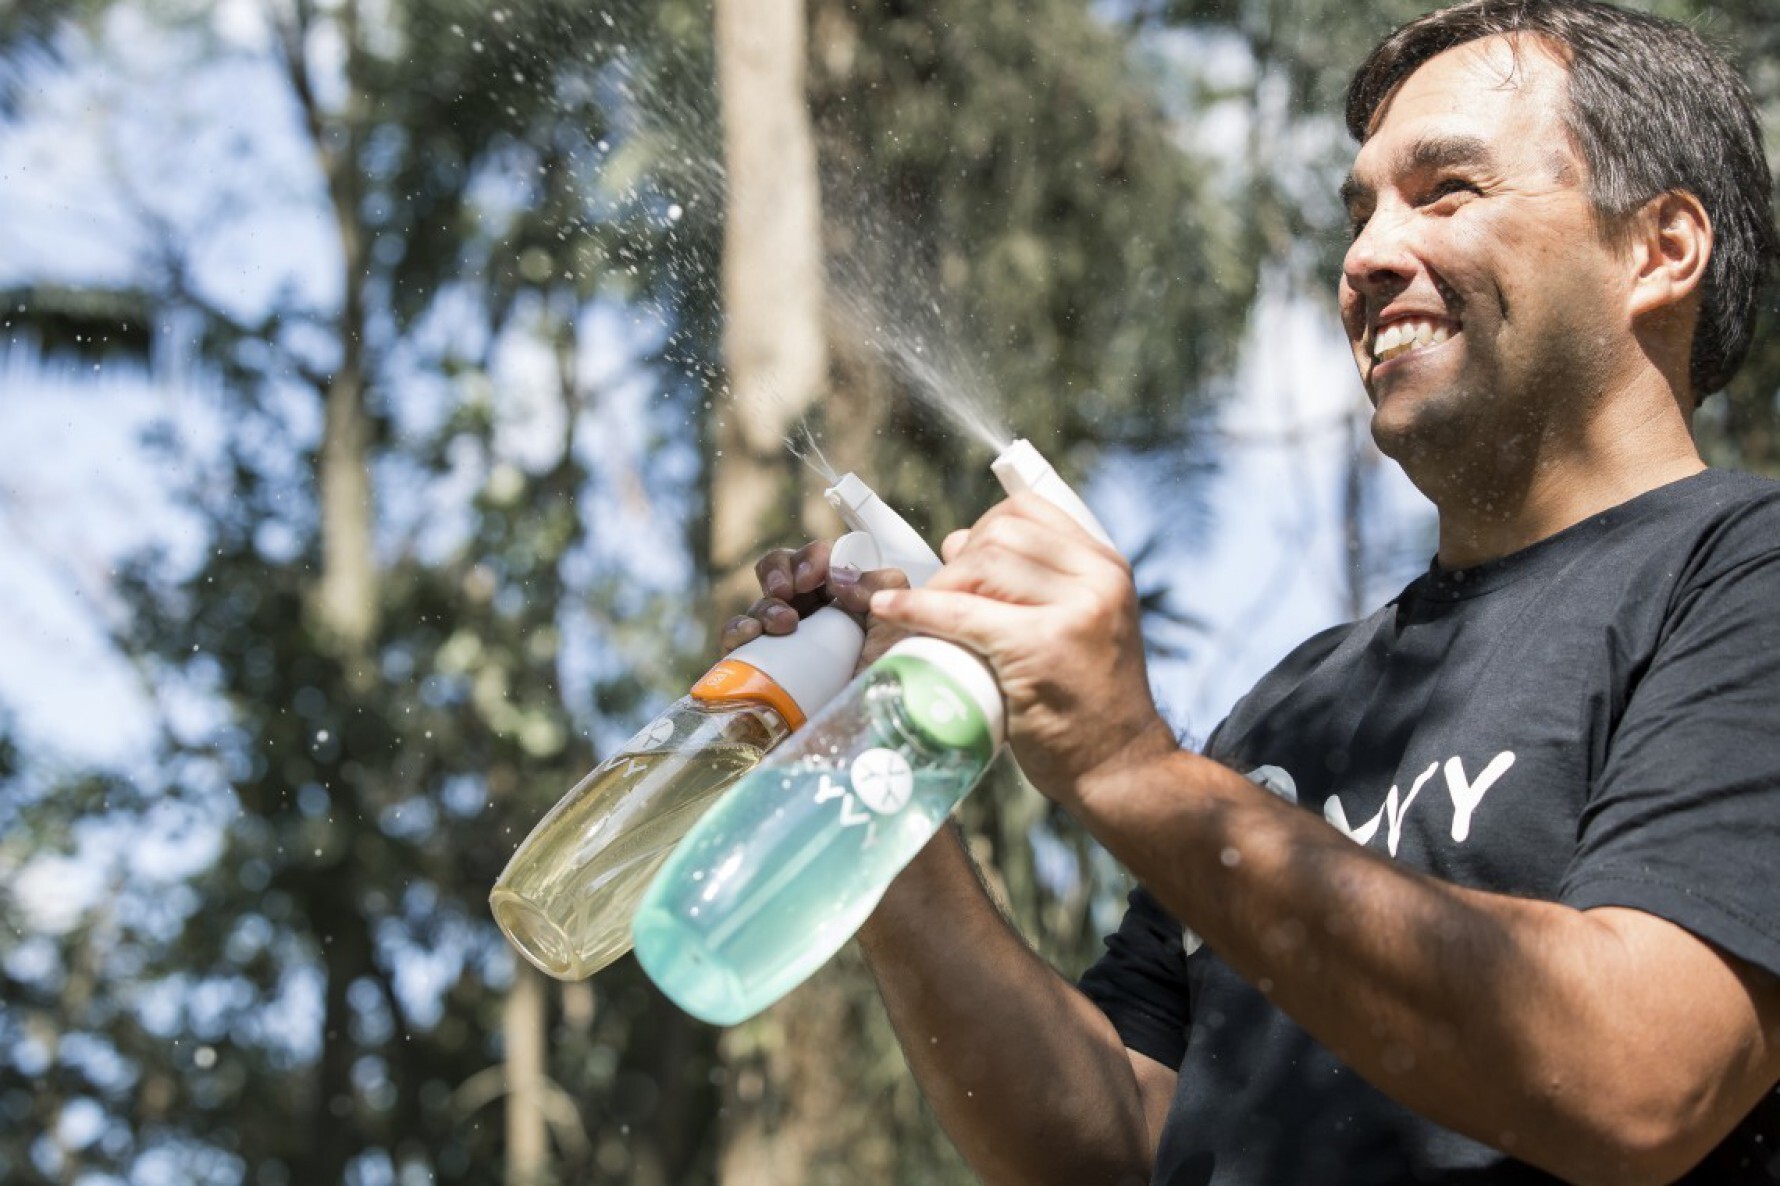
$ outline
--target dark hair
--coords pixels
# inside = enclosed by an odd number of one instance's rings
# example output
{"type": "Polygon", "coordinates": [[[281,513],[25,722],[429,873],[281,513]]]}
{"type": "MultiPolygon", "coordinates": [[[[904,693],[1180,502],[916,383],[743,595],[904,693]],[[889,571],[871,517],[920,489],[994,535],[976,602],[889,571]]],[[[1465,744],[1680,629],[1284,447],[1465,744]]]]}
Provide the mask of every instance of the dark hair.
{"type": "Polygon", "coordinates": [[[1754,103],[1738,73],[1694,31],[1677,23],[1590,0],[1466,0],[1403,25],[1376,46],[1354,75],[1346,93],[1345,119],[1351,135],[1364,142],[1377,109],[1403,80],[1434,56],[1461,44],[1497,35],[1530,35],[1543,41],[1567,65],[1569,106],[1565,122],[1589,172],[1590,201],[1610,234],[1646,204],[1664,193],[1684,190],[1701,200],[1715,233],[1690,362],[1690,376],[1696,401],[1724,386],[1740,367],[1749,349],[1759,299],[1780,246],[1772,211],[1772,177],[1765,158],[1754,103]]]}

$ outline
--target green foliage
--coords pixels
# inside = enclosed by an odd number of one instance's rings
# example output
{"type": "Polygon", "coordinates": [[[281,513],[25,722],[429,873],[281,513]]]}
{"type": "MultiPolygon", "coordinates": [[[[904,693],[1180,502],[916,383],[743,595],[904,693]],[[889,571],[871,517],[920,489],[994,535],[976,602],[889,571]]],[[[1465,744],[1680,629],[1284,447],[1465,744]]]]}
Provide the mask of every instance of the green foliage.
{"type": "Polygon", "coordinates": [[[1220,199],[1211,161],[1185,147],[1161,100],[1166,78],[1143,70],[1129,35],[1073,2],[977,5],[939,19],[895,3],[813,4],[812,109],[821,131],[839,350],[881,354],[907,397],[894,405],[877,474],[887,495],[931,519],[935,535],[968,522],[994,498],[984,443],[964,436],[931,399],[975,402],[1012,434],[1029,436],[1074,474],[1084,472],[1103,448],[1177,452],[1229,366],[1256,283],[1258,261],[1242,252],[1244,212],[1220,199]]]}

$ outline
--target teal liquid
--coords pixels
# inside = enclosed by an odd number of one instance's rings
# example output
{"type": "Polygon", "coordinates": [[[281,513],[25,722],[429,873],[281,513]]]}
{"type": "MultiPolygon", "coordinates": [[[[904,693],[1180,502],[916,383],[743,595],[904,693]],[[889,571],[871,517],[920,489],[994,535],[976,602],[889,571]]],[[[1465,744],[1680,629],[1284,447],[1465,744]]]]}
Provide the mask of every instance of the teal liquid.
{"type": "Polygon", "coordinates": [[[703,819],[674,852],[646,893],[632,923],[637,957],[654,982],[685,1011],[711,1024],[732,1025],[758,1013],[805,980],[838,951],[866,920],[895,875],[913,859],[975,782],[988,762],[984,756],[923,746],[898,730],[893,718],[896,683],[891,679],[866,690],[864,708],[820,718],[781,751],[779,760],[744,777],[703,819]],[[885,761],[883,750],[900,756],[912,775],[905,802],[888,801],[882,791],[854,786],[855,760],[870,751],[866,766],[885,761]]]}

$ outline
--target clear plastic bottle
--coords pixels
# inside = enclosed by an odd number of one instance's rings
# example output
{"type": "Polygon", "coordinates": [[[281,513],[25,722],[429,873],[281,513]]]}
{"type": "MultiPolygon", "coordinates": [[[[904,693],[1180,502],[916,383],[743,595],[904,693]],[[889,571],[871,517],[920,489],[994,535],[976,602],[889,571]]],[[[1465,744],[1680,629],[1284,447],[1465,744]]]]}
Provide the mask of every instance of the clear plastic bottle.
{"type": "Polygon", "coordinates": [[[633,922],[638,957],[653,980],[686,1011],[712,1024],[734,1024],[760,1011],[808,977],[856,932],[897,872],[912,859],[978,779],[999,746],[1000,694],[980,662],[946,643],[919,637],[899,643],[869,669],[845,694],[775,755],[770,771],[763,767],[710,810],[650,886],[633,922]]]}
{"type": "MultiPolygon", "coordinates": [[[[653,981],[684,1010],[714,1025],[736,1024],[772,1004],[824,964],[860,927],[898,872],[915,856],[979,779],[1001,744],[1006,710],[989,668],[970,651],[933,638],[912,638],[895,645],[767,761],[737,783],[700,821],[650,884],[635,912],[633,930],[637,958],[653,981]]],[[[1010,493],[1032,489],[1070,512],[1103,541],[1107,535],[1079,499],[1023,440],[998,457],[994,470],[1010,493]]]]}
{"type": "MultiPolygon", "coordinates": [[[[805,720],[803,714],[778,682],[741,659],[728,659],[708,671],[691,692],[660,714],[566,794],[516,851],[489,895],[496,922],[525,957],[550,975],[567,980],[586,978],[630,950],[630,914],[652,875],[710,802],[805,720]]],[[[859,644],[839,628],[836,646],[857,653],[859,644]]]]}
{"type": "MultiPolygon", "coordinates": [[[[858,660],[864,634],[857,622],[831,606],[813,613],[789,636],[764,636],[739,647],[566,794],[520,845],[490,894],[491,911],[505,935],[528,960],[550,975],[567,980],[589,977],[631,949],[631,914],[648,881],[715,798],[846,685],[858,660]]],[[[855,532],[836,543],[830,562],[859,568],[902,567],[916,583],[938,570],[938,559],[914,531],[851,474],[829,491],[829,498],[855,532]]]]}

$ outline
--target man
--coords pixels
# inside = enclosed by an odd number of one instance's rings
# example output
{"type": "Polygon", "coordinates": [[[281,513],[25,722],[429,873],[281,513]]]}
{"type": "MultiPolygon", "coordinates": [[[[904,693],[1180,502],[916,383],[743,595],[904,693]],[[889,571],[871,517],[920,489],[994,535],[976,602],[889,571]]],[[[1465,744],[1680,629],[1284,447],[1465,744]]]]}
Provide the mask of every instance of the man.
{"type": "Polygon", "coordinates": [[[766,598],[725,632],[728,643],[795,624],[785,599],[817,589],[872,617],[873,629],[928,632],[969,645],[992,663],[1008,703],[1011,745],[1029,777],[1122,860],[1141,884],[1123,924],[1079,989],[1041,963],[995,913],[955,837],[942,833],[895,883],[860,938],[912,1066],[945,1127],[986,1183],[1227,1183],[1780,1182],[1780,488],[1703,467],[1689,431],[1696,398],[1721,386],[1746,353],[1756,292],[1775,253],[1768,175],[1748,100],[1731,71],[1686,29],[1582,0],[1470,0],[1399,29],[1373,52],[1350,87],[1348,124],[1361,144],[1344,191],[1355,229],[1340,282],[1341,315],[1375,411],[1373,436],[1439,508],[1439,551],[1430,572],[1370,619],[1311,638],[1237,706],[1201,756],[1180,750],[1150,698],[1129,569],[1045,503],[1016,497],[946,543],[947,568],[923,591],[898,590],[896,574],[827,574],[822,546],[761,561],[766,598]]]}

